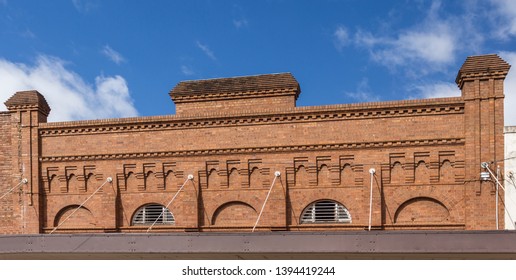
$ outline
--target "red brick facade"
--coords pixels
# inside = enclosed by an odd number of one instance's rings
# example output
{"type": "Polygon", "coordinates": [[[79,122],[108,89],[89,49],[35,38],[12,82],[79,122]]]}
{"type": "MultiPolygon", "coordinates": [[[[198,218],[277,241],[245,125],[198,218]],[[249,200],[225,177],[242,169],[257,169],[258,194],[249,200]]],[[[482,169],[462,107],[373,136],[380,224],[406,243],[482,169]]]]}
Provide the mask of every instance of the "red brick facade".
{"type": "MultiPolygon", "coordinates": [[[[0,233],[97,232],[146,232],[150,225],[136,225],[133,220],[140,207],[153,203],[168,207],[174,218],[174,223],[156,223],[151,231],[251,231],[256,224],[256,231],[363,230],[369,227],[371,183],[369,169],[373,168],[371,229],[495,229],[495,202],[493,181],[480,182],[481,162],[490,162],[503,168],[503,155],[503,82],[510,66],[496,55],[468,57],[455,80],[462,91],[462,97],[306,107],[294,106],[301,88],[289,73],[197,81],[180,82],[170,93],[177,107],[177,115],[53,123],[45,122],[50,110],[42,95],[35,91],[18,92],[5,103],[9,111],[0,113],[0,195],[6,194],[0,201],[0,233]],[[331,200],[346,208],[352,222],[326,221],[302,223],[302,213],[307,207],[321,200],[331,200]],[[274,181],[276,171],[282,173],[274,181]],[[24,177],[28,184],[19,183],[24,177]],[[190,173],[194,180],[186,179],[190,173]]],[[[504,211],[502,202],[499,206],[499,224],[503,229],[504,211]]]]}

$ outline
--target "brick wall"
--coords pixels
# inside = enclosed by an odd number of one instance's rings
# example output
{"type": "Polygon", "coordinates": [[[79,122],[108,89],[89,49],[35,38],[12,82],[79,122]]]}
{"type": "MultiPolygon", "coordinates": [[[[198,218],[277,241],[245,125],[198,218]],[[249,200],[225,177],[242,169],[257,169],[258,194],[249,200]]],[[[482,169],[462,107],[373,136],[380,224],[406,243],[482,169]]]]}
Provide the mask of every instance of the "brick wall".
{"type": "Polygon", "coordinates": [[[246,112],[278,110],[295,107],[296,101],[294,96],[272,96],[274,97],[260,98],[246,98],[226,100],[219,100],[196,102],[189,102],[181,103],[176,105],[176,115],[210,115],[223,113],[226,114],[233,113],[235,116],[246,112]]]}
{"type": "Polygon", "coordinates": [[[11,117],[9,112],[0,112],[0,197],[5,196],[0,201],[0,232],[5,233],[12,233],[13,227],[14,229],[13,204],[14,200],[12,195],[5,195],[14,186],[13,184],[11,142],[11,117]]]}
{"type": "MultiPolygon", "coordinates": [[[[368,229],[372,194],[371,225],[373,229],[493,229],[495,225],[494,182],[479,182],[480,162],[498,163],[503,157],[503,133],[500,141],[500,132],[503,127],[503,80],[509,68],[497,56],[468,57],[456,80],[463,93],[462,97],[324,106],[294,107],[294,103],[277,106],[271,92],[280,92],[295,101],[300,88],[289,74],[280,74],[279,81],[287,81],[284,88],[274,75],[203,81],[198,86],[193,80],[179,85],[179,91],[171,93],[176,102],[196,99],[193,114],[182,113],[172,116],[144,117],[109,120],[45,123],[49,105],[41,104],[42,97],[31,93],[34,98],[28,111],[21,97],[15,95],[10,110],[21,113],[22,156],[21,161],[29,167],[26,176],[31,179],[31,204],[28,195],[22,197],[27,225],[25,232],[50,232],[58,226],[58,232],[145,232],[149,226],[134,225],[132,221],[137,210],[149,204],[168,205],[175,218],[175,225],[155,225],[152,231],[251,231],[260,215],[256,230],[313,231],[368,229]],[[301,215],[308,206],[320,200],[331,200],[345,207],[351,216],[351,223],[301,223],[301,215]],[[201,108],[200,104],[228,105],[201,108]],[[282,173],[275,181],[275,171],[282,173]],[[108,177],[114,178],[112,184],[106,181],[108,177]],[[195,178],[191,181],[186,179],[190,174],[195,178]],[[485,72],[482,66],[491,63],[485,72]],[[375,169],[374,177],[368,172],[375,169]],[[258,88],[250,91],[250,85],[258,88]]],[[[503,201],[498,212],[503,229],[503,201]]]]}
{"type": "MultiPolygon", "coordinates": [[[[295,112],[262,114],[258,116],[196,118],[160,117],[144,117],[109,123],[98,121],[41,124],[40,128],[42,155],[42,173],[44,177],[45,231],[56,225],[56,216],[70,205],[79,205],[109,176],[115,178],[113,184],[91,199],[87,206],[94,217],[102,217],[93,228],[116,231],[137,231],[138,227],[131,226],[131,218],[138,208],[148,203],[167,204],[190,173],[196,176],[193,183],[188,182],[170,208],[176,218],[176,225],[166,230],[196,230],[211,231],[248,230],[254,225],[272,183],[275,170],[283,175],[276,181],[257,228],[268,230],[295,230],[362,229],[368,226],[370,183],[368,170],[375,167],[373,224],[375,228],[419,227],[424,228],[464,228],[466,222],[463,210],[464,188],[464,102],[459,98],[435,100],[376,103],[348,106],[299,107],[295,112]],[[311,203],[322,199],[331,199],[342,203],[352,214],[352,224],[299,224],[301,212],[311,203]],[[391,181],[390,169],[396,160],[402,167],[399,182],[391,181]],[[433,210],[415,220],[409,220],[414,209],[428,209],[433,210]],[[447,169],[440,171],[444,162],[447,169]]],[[[74,229],[70,221],[65,228],[74,229]]]]}

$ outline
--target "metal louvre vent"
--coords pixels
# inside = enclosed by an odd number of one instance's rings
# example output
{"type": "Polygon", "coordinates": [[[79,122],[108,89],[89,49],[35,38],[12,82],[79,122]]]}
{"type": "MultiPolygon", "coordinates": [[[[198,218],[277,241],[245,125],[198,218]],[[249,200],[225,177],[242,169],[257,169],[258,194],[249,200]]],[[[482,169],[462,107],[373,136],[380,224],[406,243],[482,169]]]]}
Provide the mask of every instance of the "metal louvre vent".
{"type": "Polygon", "coordinates": [[[303,212],[301,218],[301,223],[351,223],[351,216],[348,210],[341,204],[337,202],[330,200],[321,200],[313,203],[306,208],[303,212]]]}
{"type": "Polygon", "coordinates": [[[165,206],[158,204],[148,204],[138,209],[136,213],[133,218],[132,223],[134,225],[142,225],[163,224],[174,224],[175,220],[173,215],[165,206]]]}

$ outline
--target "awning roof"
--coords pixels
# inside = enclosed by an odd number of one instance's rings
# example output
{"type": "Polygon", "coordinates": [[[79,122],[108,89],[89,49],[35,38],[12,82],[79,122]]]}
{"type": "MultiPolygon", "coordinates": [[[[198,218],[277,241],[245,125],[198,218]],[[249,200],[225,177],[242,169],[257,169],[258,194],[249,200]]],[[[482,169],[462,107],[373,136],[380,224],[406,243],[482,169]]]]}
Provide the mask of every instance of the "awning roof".
{"type": "Polygon", "coordinates": [[[6,259],[316,259],[496,259],[516,259],[516,231],[383,231],[363,232],[278,232],[256,233],[200,233],[102,234],[9,235],[0,236],[0,259],[6,259]]]}

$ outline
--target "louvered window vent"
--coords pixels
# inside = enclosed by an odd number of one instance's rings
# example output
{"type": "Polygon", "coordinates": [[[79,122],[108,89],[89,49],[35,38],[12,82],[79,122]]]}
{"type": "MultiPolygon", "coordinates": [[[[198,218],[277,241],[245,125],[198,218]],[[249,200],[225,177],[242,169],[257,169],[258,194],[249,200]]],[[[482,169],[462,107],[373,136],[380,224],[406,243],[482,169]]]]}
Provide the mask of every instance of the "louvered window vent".
{"type": "Polygon", "coordinates": [[[351,216],[348,210],[341,204],[335,201],[329,200],[322,200],[313,203],[308,206],[303,212],[301,218],[301,223],[351,223],[351,216]]]}
{"type": "Polygon", "coordinates": [[[133,218],[132,223],[134,225],[144,225],[161,224],[165,224],[169,225],[175,223],[175,219],[173,215],[165,206],[158,204],[148,204],[138,209],[136,213],[133,218]]]}

